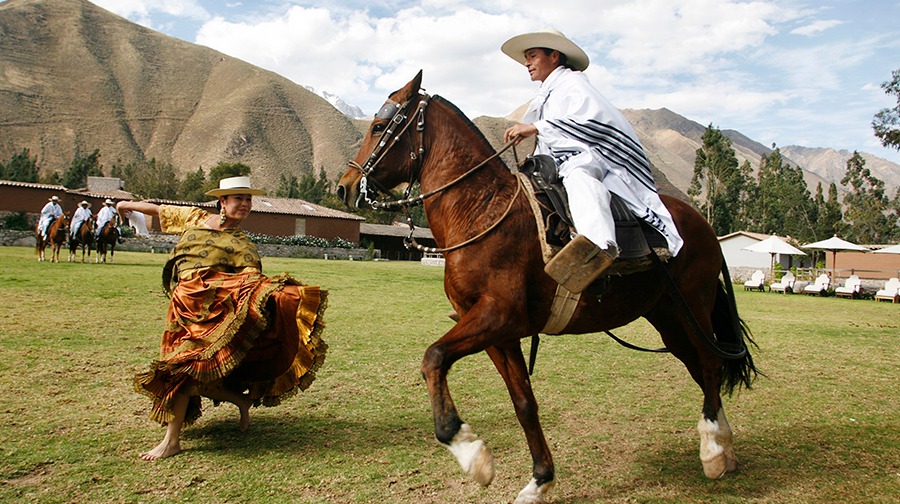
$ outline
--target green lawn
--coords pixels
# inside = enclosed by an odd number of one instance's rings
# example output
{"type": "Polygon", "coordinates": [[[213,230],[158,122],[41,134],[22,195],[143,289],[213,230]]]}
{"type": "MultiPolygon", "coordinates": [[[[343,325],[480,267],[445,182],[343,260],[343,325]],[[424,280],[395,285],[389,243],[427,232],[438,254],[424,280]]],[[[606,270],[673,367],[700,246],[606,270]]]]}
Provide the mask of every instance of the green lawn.
{"type": "MultiPolygon", "coordinates": [[[[497,478],[486,490],[469,480],[446,449],[434,440],[429,402],[418,368],[425,348],[451,327],[440,268],[397,262],[360,262],[265,258],[263,267],[270,275],[283,271],[330,290],[326,337],[331,350],[312,388],[278,407],[254,409],[249,432],[239,433],[237,408],[204,403],[204,417],[183,432],[182,455],[147,463],[136,456],[161,440],[163,429],[146,418],[150,401],[132,390],[131,379],[155,358],[167,303],[160,281],[164,255],[118,252],[115,264],[37,263],[30,248],[0,247],[0,423],[0,502],[106,502],[475,503],[510,502],[530,478],[530,457],[503,384],[484,353],[470,357],[455,365],[449,381],[461,414],[488,443],[497,459],[497,478]]],[[[737,291],[739,308],[760,347],[754,359],[767,376],[725,402],[742,466],[739,472],[717,482],[705,479],[699,461],[696,428],[701,403],[700,392],[674,357],[628,351],[601,334],[543,338],[533,382],[557,468],[554,502],[900,502],[899,305],[868,301],[737,291]]],[[[616,331],[617,335],[643,346],[660,345],[649,324],[638,322],[616,331]]]]}

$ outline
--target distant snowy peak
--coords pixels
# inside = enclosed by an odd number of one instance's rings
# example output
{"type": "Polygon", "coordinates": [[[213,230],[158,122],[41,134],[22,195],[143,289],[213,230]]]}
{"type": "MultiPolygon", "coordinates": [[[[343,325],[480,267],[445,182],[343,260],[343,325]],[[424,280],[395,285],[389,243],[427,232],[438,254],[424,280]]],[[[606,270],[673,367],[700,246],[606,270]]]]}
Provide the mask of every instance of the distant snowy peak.
{"type": "Polygon", "coordinates": [[[304,86],[306,89],[323,98],[334,106],[338,110],[342,113],[350,117],[357,119],[365,118],[366,116],[362,110],[359,107],[347,104],[343,99],[326,91],[320,91],[310,86],[304,86]]]}

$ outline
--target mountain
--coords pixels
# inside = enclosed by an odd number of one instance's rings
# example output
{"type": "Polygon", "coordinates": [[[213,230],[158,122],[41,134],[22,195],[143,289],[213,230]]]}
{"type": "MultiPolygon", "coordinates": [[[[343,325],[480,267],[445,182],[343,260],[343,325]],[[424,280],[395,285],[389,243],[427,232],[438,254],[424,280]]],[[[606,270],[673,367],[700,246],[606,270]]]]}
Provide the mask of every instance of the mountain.
{"type": "MultiPolygon", "coordinates": [[[[840,180],[845,174],[847,161],[853,156],[853,152],[846,150],[837,150],[830,148],[812,148],[797,146],[785,146],[780,151],[787,157],[806,169],[829,181],[833,181],[840,186],[840,180]]],[[[897,189],[900,188],[900,165],[861,151],[860,154],[866,162],[866,168],[877,178],[884,182],[887,196],[892,197],[897,189]]]]}
{"type": "Polygon", "coordinates": [[[180,173],[210,168],[221,161],[247,163],[263,187],[274,188],[282,172],[298,174],[323,167],[332,175],[343,169],[358,147],[360,133],[353,121],[321,97],[280,76],[208,48],[186,42],[146,29],[83,0],[8,0],[0,6],[0,159],[6,159],[26,146],[38,159],[42,171],[62,171],[77,152],[88,153],[99,147],[103,165],[151,159],[171,163],[180,173]]]}
{"type": "MultiPolygon", "coordinates": [[[[87,154],[99,147],[107,171],[112,165],[151,159],[172,164],[181,175],[203,167],[207,170],[219,162],[243,162],[252,167],[256,183],[274,190],[282,173],[299,174],[324,168],[330,181],[343,171],[348,160],[354,157],[369,123],[361,110],[328,93],[316,91],[227,55],[146,29],[84,0],[8,0],[0,5],[0,160],[6,160],[26,146],[36,156],[42,172],[63,171],[76,153],[87,154]]],[[[665,108],[656,110],[623,110],[632,123],[653,163],[660,191],[684,198],[692,176],[695,155],[706,127],[665,108]]],[[[817,184],[840,183],[850,152],[789,146],[781,149],[785,159],[803,168],[811,193],[817,184]]],[[[740,163],[747,159],[756,169],[761,155],[772,153],[771,149],[733,130],[722,130],[732,141],[740,163]]],[[[495,147],[503,146],[502,132],[524,113],[524,105],[505,118],[479,117],[473,120],[495,147]]],[[[864,153],[870,171],[884,181],[891,196],[900,184],[900,166],[864,153]]],[[[520,157],[526,151],[527,143],[519,148],[520,157]]],[[[512,164],[512,151],[503,157],[512,164]]]]}
{"type": "Polygon", "coordinates": [[[334,106],[337,110],[353,119],[362,119],[366,117],[363,111],[357,106],[348,104],[339,96],[329,93],[326,91],[318,91],[314,88],[310,86],[304,86],[304,88],[314,93],[323,98],[334,106]]]}

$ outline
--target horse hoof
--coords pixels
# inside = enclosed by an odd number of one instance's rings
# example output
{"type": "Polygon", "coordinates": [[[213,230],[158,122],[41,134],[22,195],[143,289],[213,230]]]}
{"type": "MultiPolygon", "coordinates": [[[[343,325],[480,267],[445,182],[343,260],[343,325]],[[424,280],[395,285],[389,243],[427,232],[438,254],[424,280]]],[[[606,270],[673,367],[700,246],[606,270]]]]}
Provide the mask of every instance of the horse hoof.
{"type": "Polygon", "coordinates": [[[457,459],[463,469],[482,486],[487,486],[492,482],[494,475],[494,458],[490,450],[485,444],[472,430],[470,425],[464,423],[451,442],[447,447],[457,459]]]}
{"type": "Polygon", "coordinates": [[[547,494],[553,487],[555,483],[555,480],[550,481],[540,485],[538,485],[535,479],[532,479],[526,487],[521,490],[513,504],[545,504],[548,502],[545,498],[547,494]]]}
{"type": "Polygon", "coordinates": [[[485,487],[489,486],[493,479],[495,474],[494,469],[494,458],[491,451],[483,444],[476,455],[471,468],[470,473],[477,483],[485,487]]]}
{"type": "Polygon", "coordinates": [[[701,416],[697,429],[701,436],[700,457],[705,475],[711,479],[717,479],[737,469],[738,461],[733,448],[732,431],[723,410],[719,409],[716,421],[707,420],[701,416]]]}
{"type": "Polygon", "coordinates": [[[732,472],[736,471],[738,466],[737,458],[732,454],[730,457],[724,453],[710,460],[706,460],[702,461],[703,465],[704,473],[709,479],[718,479],[723,477],[732,472]]]}

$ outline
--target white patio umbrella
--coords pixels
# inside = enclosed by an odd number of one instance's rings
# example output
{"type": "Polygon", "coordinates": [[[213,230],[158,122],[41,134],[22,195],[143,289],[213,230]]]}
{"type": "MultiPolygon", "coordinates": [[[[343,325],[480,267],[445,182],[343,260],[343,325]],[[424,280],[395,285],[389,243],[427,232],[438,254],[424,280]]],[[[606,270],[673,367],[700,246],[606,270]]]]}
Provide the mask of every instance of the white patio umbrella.
{"type": "Polygon", "coordinates": [[[896,254],[900,254],[900,244],[897,244],[879,249],[872,252],[874,253],[896,254]]]}
{"type": "Polygon", "coordinates": [[[868,249],[862,246],[842,239],[836,235],[831,238],[801,246],[805,249],[829,251],[833,253],[832,270],[832,282],[836,282],[836,255],[838,251],[868,252],[868,249]]]}
{"type": "Polygon", "coordinates": [[[770,254],[770,269],[769,276],[771,280],[774,280],[773,274],[774,264],[774,254],[806,255],[804,252],[789,244],[777,236],[773,235],[766,239],[749,246],[742,248],[745,250],[770,254]]]}

